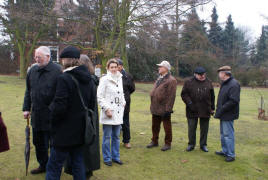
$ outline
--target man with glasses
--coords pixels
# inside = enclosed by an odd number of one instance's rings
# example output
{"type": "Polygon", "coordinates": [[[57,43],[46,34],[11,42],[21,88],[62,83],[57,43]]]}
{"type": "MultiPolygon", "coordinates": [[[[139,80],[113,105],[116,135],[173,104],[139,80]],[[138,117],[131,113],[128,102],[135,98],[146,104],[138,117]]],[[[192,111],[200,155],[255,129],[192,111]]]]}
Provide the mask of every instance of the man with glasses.
{"type": "Polygon", "coordinates": [[[188,140],[189,138],[188,146],[186,150],[187,152],[194,150],[196,143],[196,130],[198,122],[198,117],[200,120],[200,149],[205,152],[208,152],[207,145],[207,137],[209,126],[209,122],[210,116],[214,114],[215,106],[215,100],[214,89],[212,83],[206,76],[206,70],[202,67],[197,67],[194,72],[194,77],[193,77],[185,82],[182,90],[181,95],[182,99],[186,105],[186,113],[188,124],[188,140]]]}
{"type": "Polygon", "coordinates": [[[25,120],[31,116],[31,121],[33,136],[33,144],[35,145],[36,155],[37,160],[39,164],[39,167],[31,171],[32,174],[37,174],[45,172],[48,159],[48,151],[50,139],[50,111],[48,107],[52,101],[54,97],[56,86],[56,78],[60,75],[62,71],[60,66],[50,61],[51,54],[49,48],[45,46],[41,46],[35,50],[35,58],[36,64],[31,67],[28,71],[26,81],[26,88],[23,107],[23,113],[25,120]]]}

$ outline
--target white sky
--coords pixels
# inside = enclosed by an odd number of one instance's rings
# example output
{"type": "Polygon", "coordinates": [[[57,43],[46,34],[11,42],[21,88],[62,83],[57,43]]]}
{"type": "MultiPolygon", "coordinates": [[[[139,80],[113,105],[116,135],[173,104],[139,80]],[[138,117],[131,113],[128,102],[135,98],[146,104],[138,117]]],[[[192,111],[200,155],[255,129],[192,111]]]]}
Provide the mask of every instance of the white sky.
{"type": "MultiPolygon", "coordinates": [[[[248,31],[248,35],[252,37],[253,42],[256,38],[258,38],[261,32],[261,29],[262,25],[268,25],[268,0],[214,0],[215,4],[213,3],[206,5],[202,8],[201,7],[199,12],[200,18],[205,20],[206,21],[211,21],[210,14],[211,16],[213,6],[216,5],[217,11],[219,17],[218,21],[222,23],[222,27],[226,21],[229,14],[231,14],[236,27],[242,27],[247,29],[248,31]],[[263,16],[267,16],[266,20],[263,16]]],[[[3,0],[0,0],[0,4],[1,4],[3,0]]],[[[0,34],[0,39],[2,39],[1,35],[0,34]]]]}
{"type": "Polygon", "coordinates": [[[201,7],[201,12],[199,12],[200,18],[205,20],[207,21],[211,21],[211,19],[210,14],[211,16],[213,6],[216,5],[217,11],[219,17],[218,21],[224,26],[226,21],[229,14],[231,14],[234,22],[235,27],[240,27],[245,28],[249,30],[248,35],[252,37],[252,41],[259,37],[261,33],[261,29],[262,25],[268,25],[268,0],[214,0],[215,4],[211,3],[210,5],[205,5],[202,12],[202,8],[201,7]],[[267,16],[266,20],[263,16],[267,16]]]}

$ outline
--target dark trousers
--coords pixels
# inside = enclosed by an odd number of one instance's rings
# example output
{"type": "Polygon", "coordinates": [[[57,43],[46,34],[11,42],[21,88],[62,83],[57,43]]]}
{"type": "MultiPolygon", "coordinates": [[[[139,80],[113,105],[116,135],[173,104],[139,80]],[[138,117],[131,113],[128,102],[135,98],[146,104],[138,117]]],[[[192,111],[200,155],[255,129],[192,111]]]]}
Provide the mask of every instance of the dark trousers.
{"type": "Polygon", "coordinates": [[[64,163],[67,158],[70,157],[72,167],[72,171],[73,179],[76,180],[85,180],[85,169],[83,156],[82,149],[81,147],[72,148],[67,150],[68,151],[62,151],[58,149],[53,147],[52,149],[51,147],[51,154],[49,160],[47,164],[46,173],[46,180],[60,180],[62,169],[64,163]]]}
{"type": "Polygon", "coordinates": [[[123,118],[122,133],[123,131],[123,143],[129,143],[130,141],[131,136],[130,135],[130,129],[129,116],[129,112],[125,112],[123,118]]]}
{"type": "MultiPolygon", "coordinates": [[[[188,144],[191,145],[195,146],[196,144],[196,130],[198,122],[198,118],[188,118],[188,136],[189,140],[188,144]]],[[[209,118],[200,118],[200,147],[208,145],[207,144],[207,137],[209,126],[209,118]]]]}
{"type": "Polygon", "coordinates": [[[36,155],[37,160],[41,168],[46,168],[46,165],[48,161],[48,152],[50,140],[50,132],[48,131],[38,131],[34,128],[32,129],[33,135],[33,143],[35,147],[36,155]]]}
{"type": "Polygon", "coordinates": [[[172,141],[172,131],[171,120],[171,116],[165,117],[158,116],[156,115],[152,115],[152,135],[153,133],[152,141],[153,143],[158,144],[159,134],[160,130],[161,122],[163,122],[163,124],[165,132],[165,144],[170,146],[172,141]]]}

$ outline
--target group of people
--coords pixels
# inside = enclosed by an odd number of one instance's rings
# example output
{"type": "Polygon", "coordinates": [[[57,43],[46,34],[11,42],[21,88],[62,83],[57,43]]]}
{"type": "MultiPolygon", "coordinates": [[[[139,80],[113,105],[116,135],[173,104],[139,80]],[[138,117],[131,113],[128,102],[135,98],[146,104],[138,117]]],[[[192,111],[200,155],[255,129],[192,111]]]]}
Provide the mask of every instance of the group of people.
{"type": "Polygon", "coordinates": [[[25,94],[23,108],[23,114],[25,119],[31,118],[31,122],[33,135],[33,143],[35,147],[36,157],[39,164],[38,168],[31,170],[32,175],[46,172],[46,180],[60,179],[61,173],[63,166],[65,172],[73,175],[74,179],[81,180],[89,178],[93,175],[93,171],[100,168],[98,107],[97,104],[101,106],[100,119],[100,123],[103,124],[103,141],[102,145],[103,159],[106,165],[111,166],[113,162],[122,165],[119,152],[121,126],[122,128],[124,145],[127,149],[131,148],[130,141],[129,113],[130,109],[130,96],[135,90],[135,85],[132,76],[123,69],[123,61],[119,59],[112,59],[107,62],[107,74],[102,77],[99,82],[98,77],[94,75],[94,67],[88,56],[81,54],[77,48],[70,46],[65,48],[60,55],[62,66],[61,66],[50,61],[51,54],[49,48],[45,46],[41,46],[35,50],[35,59],[36,63],[30,67],[27,73],[25,94]],[[90,144],[85,143],[86,124],[85,115],[85,108],[91,110],[95,118],[91,119],[94,126],[95,136],[90,144]],[[48,154],[50,147],[50,156],[48,154]]]}
{"type": "MultiPolygon", "coordinates": [[[[26,88],[23,107],[23,114],[25,119],[31,118],[33,137],[33,142],[39,167],[31,171],[32,175],[46,172],[46,180],[59,180],[63,166],[65,172],[73,175],[74,179],[81,180],[91,177],[94,170],[100,169],[99,138],[99,122],[103,126],[102,152],[104,164],[111,167],[113,163],[120,165],[124,164],[120,158],[120,132],[123,131],[123,141],[125,149],[131,148],[130,139],[130,127],[129,118],[131,95],[135,90],[135,86],[132,76],[124,70],[122,59],[114,58],[108,60],[106,67],[107,73],[99,79],[94,74],[94,67],[87,55],[81,55],[77,48],[70,46],[66,47],[60,54],[61,66],[50,61],[50,49],[45,46],[41,46],[35,50],[35,64],[27,71],[26,88]],[[85,109],[91,109],[95,118],[91,118],[95,131],[95,136],[90,144],[85,143],[85,136],[86,130],[85,109]],[[98,112],[98,104],[100,108],[100,116],[98,112]]],[[[210,117],[215,113],[215,97],[212,83],[206,76],[206,70],[199,66],[194,73],[194,77],[185,82],[181,94],[182,99],[186,105],[186,114],[188,122],[188,133],[189,141],[187,151],[194,150],[196,143],[196,130],[199,117],[201,130],[200,147],[204,152],[208,152],[207,145],[207,137],[210,117]]],[[[165,143],[161,150],[166,151],[171,149],[172,135],[171,117],[176,96],[177,80],[170,74],[171,66],[168,61],[162,61],[158,66],[159,75],[150,94],[151,99],[152,129],[152,139],[147,148],[158,147],[158,142],[161,122],[163,122],[165,133],[165,143]]],[[[230,66],[225,66],[218,69],[219,77],[222,82],[216,110],[215,117],[220,119],[221,137],[222,150],[215,153],[225,157],[228,162],[235,160],[234,143],[234,133],[233,122],[239,116],[240,87],[238,83],[232,76],[230,66]]]]}
{"type": "MultiPolygon", "coordinates": [[[[188,146],[186,149],[187,152],[194,150],[196,143],[196,131],[199,118],[200,124],[200,140],[199,144],[202,151],[207,152],[209,151],[207,147],[207,138],[209,127],[209,123],[210,117],[214,115],[214,118],[220,119],[220,128],[221,144],[222,150],[214,152],[216,154],[225,157],[225,162],[231,162],[235,160],[235,151],[234,120],[239,119],[240,90],[240,86],[237,80],[234,79],[232,75],[230,66],[223,66],[218,69],[218,73],[221,84],[220,90],[218,96],[216,112],[215,111],[215,95],[212,82],[206,77],[206,70],[202,67],[197,67],[194,71],[194,76],[186,81],[183,86],[181,93],[181,97],[186,106],[186,114],[188,125],[188,146]]],[[[155,83],[150,95],[151,97],[152,129],[152,141],[147,146],[147,148],[158,147],[158,142],[161,122],[163,122],[165,133],[165,143],[161,150],[164,151],[171,149],[172,134],[171,119],[171,115],[176,96],[176,89],[177,81],[170,73],[171,65],[166,61],[162,61],[158,66],[159,77],[155,83]]]]}

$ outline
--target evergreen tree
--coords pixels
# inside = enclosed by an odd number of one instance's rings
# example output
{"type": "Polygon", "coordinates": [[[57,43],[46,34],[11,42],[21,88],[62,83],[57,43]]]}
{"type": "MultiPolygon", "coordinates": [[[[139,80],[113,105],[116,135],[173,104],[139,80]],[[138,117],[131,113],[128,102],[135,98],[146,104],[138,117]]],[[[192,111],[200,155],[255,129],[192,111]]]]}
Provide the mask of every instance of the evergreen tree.
{"type": "Polygon", "coordinates": [[[267,48],[268,32],[268,26],[262,26],[262,32],[260,37],[257,43],[257,51],[256,60],[255,64],[259,64],[263,63],[266,60],[267,56],[267,52],[266,54],[267,48]]]}
{"type": "Polygon", "coordinates": [[[212,21],[210,23],[210,28],[209,32],[208,37],[211,43],[217,47],[220,47],[221,40],[222,28],[219,26],[218,21],[218,17],[216,7],[214,6],[211,17],[212,21]]]}
{"type": "Polygon", "coordinates": [[[204,23],[199,19],[198,14],[197,14],[195,9],[194,8],[188,16],[187,20],[184,25],[180,40],[180,75],[183,76],[188,76],[192,75],[193,71],[196,66],[205,66],[208,71],[208,75],[209,73],[212,78],[213,69],[214,69],[213,65],[215,65],[215,58],[211,55],[210,50],[212,48],[206,33],[206,31],[204,27],[204,23]]]}
{"type": "Polygon", "coordinates": [[[222,47],[225,55],[225,58],[228,60],[233,60],[234,56],[234,44],[236,40],[236,36],[234,24],[232,20],[232,16],[230,14],[227,19],[226,25],[223,34],[223,43],[222,47]]]}

